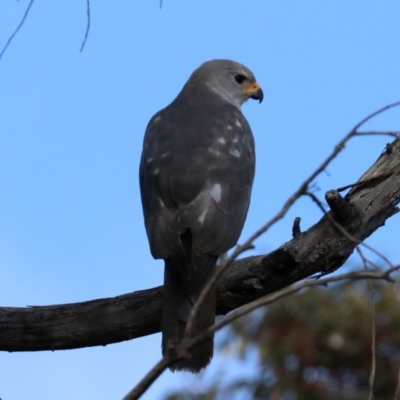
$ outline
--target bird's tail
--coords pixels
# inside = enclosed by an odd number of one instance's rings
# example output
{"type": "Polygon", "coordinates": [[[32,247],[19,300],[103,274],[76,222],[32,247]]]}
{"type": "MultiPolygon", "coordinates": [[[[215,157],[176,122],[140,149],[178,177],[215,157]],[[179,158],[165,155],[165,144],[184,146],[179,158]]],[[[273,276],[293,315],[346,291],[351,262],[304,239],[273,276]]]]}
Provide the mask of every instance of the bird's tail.
{"type": "MultiPolygon", "coordinates": [[[[161,325],[163,354],[174,351],[182,339],[186,324],[194,304],[213,272],[217,261],[217,256],[201,254],[192,249],[191,254],[187,249],[172,258],[165,260],[164,283],[164,294],[161,325]]],[[[213,335],[206,340],[195,346],[188,351],[190,357],[178,362],[169,368],[173,371],[178,370],[185,370],[197,373],[210,363],[213,353],[213,335]]],[[[190,337],[195,337],[214,323],[216,310],[216,292],[214,286],[206,297],[196,316],[190,337]]]]}

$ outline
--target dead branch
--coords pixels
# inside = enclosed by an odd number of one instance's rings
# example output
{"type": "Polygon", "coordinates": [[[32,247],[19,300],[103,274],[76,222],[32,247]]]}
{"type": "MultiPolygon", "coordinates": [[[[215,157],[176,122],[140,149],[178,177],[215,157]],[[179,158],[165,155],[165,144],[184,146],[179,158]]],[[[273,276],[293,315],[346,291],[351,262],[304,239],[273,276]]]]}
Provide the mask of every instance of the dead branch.
{"type": "MultiPolygon", "coordinates": [[[[359,242],[364,240],[400,210],[396,207],[400,200],[400,139],[396,139],[390,146],[390,151],[384,152],[365,174],[359,179],[365,181],[378,175],[385,178],[371,181],[364,185],[354,187],[343,199],[353,212],[349,214],[338,209],[323,216],[319,222],[269,254],[250,257],[234,261],[223,275],[218,283],[217,314],[224,314],[243,305],[312,275],[329,273],[342,266],[354,250],[357,244],[334,227],[328,219],[328,215],[335,218],[338,214],[340,223],[349,234],[359,242]]],[[[110,344],[151,334],[159,331],[161,308],[162,288],[158,287],[112,298],[95,300],[81,303],[22,308],[0,308],[0,350],[11,351],[30,351],[68,349],[110,344]]]]}

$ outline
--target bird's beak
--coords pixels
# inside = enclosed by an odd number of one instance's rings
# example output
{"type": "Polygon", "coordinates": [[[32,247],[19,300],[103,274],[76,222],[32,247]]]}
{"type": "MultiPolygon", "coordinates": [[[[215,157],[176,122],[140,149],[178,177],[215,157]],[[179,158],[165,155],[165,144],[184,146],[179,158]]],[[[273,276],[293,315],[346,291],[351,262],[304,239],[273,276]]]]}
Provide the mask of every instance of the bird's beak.
{"type": "Polygon", "coordinates": [[[262,90],[258,83],[256,82],[255,82],[251,84],[246,88],[245,87],[244,91],[247,95],[249,98],[259,100],[259,103],[261,103],[263,99],[264,95],[262,90]]]}

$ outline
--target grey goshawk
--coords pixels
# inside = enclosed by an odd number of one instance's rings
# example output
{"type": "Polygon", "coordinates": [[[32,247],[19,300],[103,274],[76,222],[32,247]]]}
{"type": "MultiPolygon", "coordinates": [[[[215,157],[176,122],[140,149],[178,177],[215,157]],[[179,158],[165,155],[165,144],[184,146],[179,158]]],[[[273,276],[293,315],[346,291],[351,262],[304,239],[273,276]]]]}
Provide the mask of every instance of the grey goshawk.
{"type": "MultiPolygon", "coordinates": [[[[203,64],[195,70],[174,101],[152,117],[146,129],[140,166],[140,186],[145,225],[153,258],[165,260],[164,279],[164,294],[161,325],[163,354],[174,351],[180,342],[191,310],[202,289],[215,269],[218,256],[232,248],[237,242],[245,221],[249,205],[255,169],[255,158],[254,141],[250,127],[239,107],[250,98],[262,101],[263,93],[252,72],[241,64],[228,60],[212,60],[203,64]]],[[[198,372],[210,362],[213,354],[213,336],[189,351],[189,358],[174,364],[171,369],[198,372]]],[[[191,337],[195,336],[214,323],[216,311],[216,295],[214,287],[205,300],[197,315],[191,337]]]]}

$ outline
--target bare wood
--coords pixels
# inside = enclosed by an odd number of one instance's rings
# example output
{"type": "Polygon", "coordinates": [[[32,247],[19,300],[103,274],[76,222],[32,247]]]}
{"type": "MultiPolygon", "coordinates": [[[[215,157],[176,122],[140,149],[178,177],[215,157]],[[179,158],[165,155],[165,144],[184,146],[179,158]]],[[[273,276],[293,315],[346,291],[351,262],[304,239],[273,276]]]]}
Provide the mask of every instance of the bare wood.
{"type": "MultiPolygon", "coordinates": [[[[333,210],[329,215],[342,225],[352,237],[345,235],[333,225],[326,216],[308,230],[300,234],[278,249],[266,255],[245,258],[234,262],[224,274],[218,283],[218,295],[217,314],[223,314],[272,292],[312,275],[330,273],[342,265],[354,250],[358,241],[363,241],[383,224],[386,220],[399,211],[396,207],[400,200],[400,140],[396,139],[375,163],[359,180],[368,182],[354,187],[343,200],[336,191],[327,192],[329,203],[333,210]]],[[[162,288],[158,287],[112,298],[96,300],[80,303],[24,308],[0,308],[0,350],[11,351],[30,351],[68,349],[110,344],[151,334],[159,331],[162,288]]]]}

